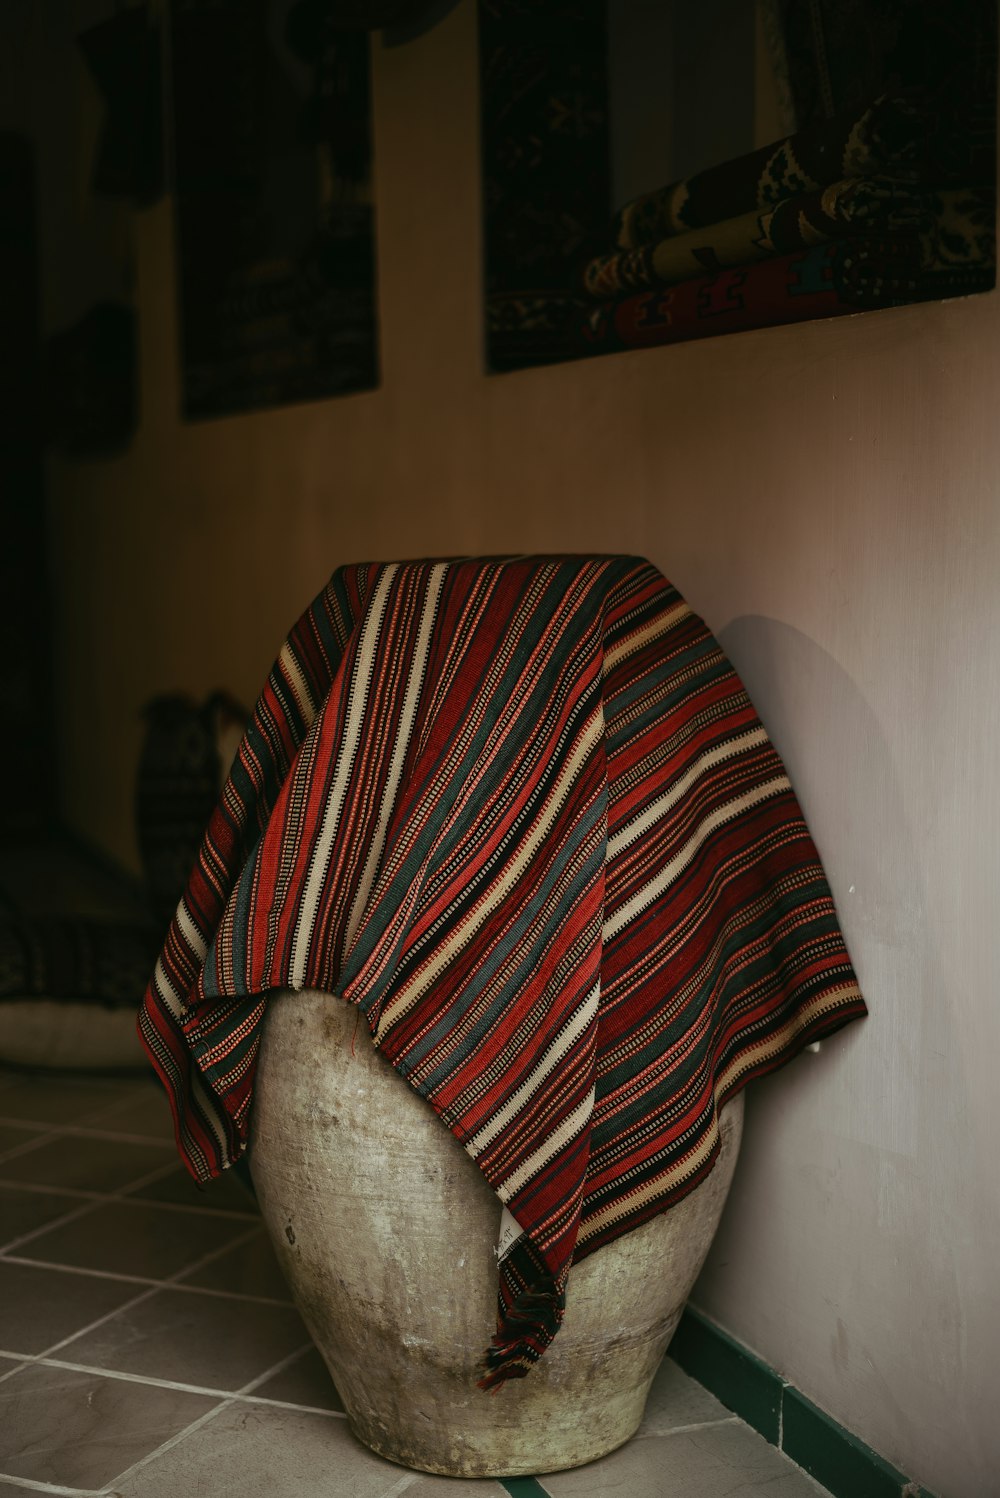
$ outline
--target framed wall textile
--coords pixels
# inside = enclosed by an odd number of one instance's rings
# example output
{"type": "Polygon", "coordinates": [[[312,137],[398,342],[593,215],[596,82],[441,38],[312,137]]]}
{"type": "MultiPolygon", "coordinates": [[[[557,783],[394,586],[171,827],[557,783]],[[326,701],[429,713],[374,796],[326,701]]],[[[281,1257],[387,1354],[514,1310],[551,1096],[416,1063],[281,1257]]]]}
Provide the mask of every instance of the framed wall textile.
{"type": "Polygon", "coordinates": [[[208,417],[369,389],[377,384],[374,217],[371,188],[370,68],[368,36],[334,30],[329,5],[287,0],[172,0],[170,33],[172,118],[184,416],[208,417]]]}

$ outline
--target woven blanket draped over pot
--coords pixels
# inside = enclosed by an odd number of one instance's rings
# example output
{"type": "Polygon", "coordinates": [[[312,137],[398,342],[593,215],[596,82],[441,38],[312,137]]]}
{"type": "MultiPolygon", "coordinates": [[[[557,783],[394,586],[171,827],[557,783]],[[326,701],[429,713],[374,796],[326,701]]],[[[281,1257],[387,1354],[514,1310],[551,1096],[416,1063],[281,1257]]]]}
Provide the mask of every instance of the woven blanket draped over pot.
{"type": "Polygon", "coordinates": [[[269,990],[316,988],[360,1008],[376,1047],[426,1100],[471,1156],[523,1231],[501,1261],[498,1333],[486,1356],[485,1386],[525,1373],[558,1331],[571,1263],[672,1205],[706,1176],[719,1150],[718,1111],[744,1084],[865,1011],[816,851],[781,763],[740,682],[707,628],[654,568],[640,559],[565,557],[410,562],[342,567],[294,627],[270,674],[212,821],[140,1012],[140,1035],[173,1101],[180,1152],[197,1179],[214,1177],[245,1150],[260,1030],[269,990]]]}

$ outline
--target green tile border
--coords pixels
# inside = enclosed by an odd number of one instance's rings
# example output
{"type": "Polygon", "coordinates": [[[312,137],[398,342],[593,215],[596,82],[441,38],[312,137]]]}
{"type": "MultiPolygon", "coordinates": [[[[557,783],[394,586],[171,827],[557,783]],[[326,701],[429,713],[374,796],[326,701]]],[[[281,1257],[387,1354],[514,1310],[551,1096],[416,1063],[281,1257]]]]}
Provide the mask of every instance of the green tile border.
{"type": "Polygon", "coordinates": [[[534,1477],[509,1477],[496,1479],[512,1498],[549,1498],[545,1490],[534,1477]]]}
{"type": "Polygon", "coordinates": [[[783,1381],[775,1371],[723,1331],[689,1307],[684,1313],[669,1347],[669,1355],[686,1372],[774,1445],[780,1445],[783,1381]]]}
{"type": "Polygon", "coordinates": [[[907,1479],[871,1449],[831,1419],[793,1388],[788,1385],[783,1396],[782,1449],[793,1460],[838,1498],[899,1498],[907,1484],[907,1479]]]}
{"type": "MultiPolygon", "coordinates": [[[[685,1311],[667,1353],[683,1369],[838,1498],[936,1498],[930,1492],[908,1478],[804,1396],[782,1376],[700,1312],[689,1306],[685,1311]]],[[[527,1492],[513,1498],[530,1498],[527,1492]]]]}

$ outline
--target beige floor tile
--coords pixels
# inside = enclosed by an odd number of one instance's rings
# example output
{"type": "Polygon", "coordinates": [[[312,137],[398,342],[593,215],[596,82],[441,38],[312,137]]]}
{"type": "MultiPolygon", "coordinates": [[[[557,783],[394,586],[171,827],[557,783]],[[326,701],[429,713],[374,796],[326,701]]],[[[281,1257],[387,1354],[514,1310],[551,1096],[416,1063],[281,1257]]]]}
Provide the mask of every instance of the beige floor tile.
{"type": "Polygon", "coordinates": [[[80,1207],[81,1201],[79,1197],[55,1193],[30,1191],[25,1189],[0,1185],[0,1249],[5,1248],[23,1235],[33,1231],[80,1207]]]}
{"type": "Polygon", "coordinates": [[[142,1289],[133,1283],[0,1261],[0,1348],[17,1353],[39,1354],[135,1297],[142,1289]]]}
{"type": "Polygon", "coordinates": [[[227,1252],[192,1274],[183,1276],[182,1283],[290,1302],[291,1293],[279,1266],[266,1231],[262,1228],[257,1236],[227,1252]]]}
{"type": "Polygon", "coordinates": [[[114,1080],[86,1080],[77,1078],[31,1074],[8,1075],[0,1092],[0,1118],[59,1125],[77,1124],[100,1109],[106,1108],[121,1098],[124,1084],[114,1080]]]}
{"type": "Polygon", "coordinates": [[[143,1384],[37,1365],[20,1370],[0,1385],[0,1474],[46,1483],[92,1489],[102,1487],[213,1407],[212,1398],[143,1384]]]}
{"type": "Polygon", "coordinates": [[[677,1428],[734,1418],[731,1412],[703,1387],[687,1375],[668,1356],[663,1362],[654,1380],[638,1436],[664,1435],[677,1428]]]}
{"type": "Polygon", "coordinates": [[[203,1188],[199,1187],[184,1167],[179,1165],[176,1170],[130,1194],[138,1199],[156,1201],[219,1211],[237,1212],[254,1217],[259,1216],[259,1210],[252,1194],[230,1170],[203,1188]]]}
{"type": "Polygon", "coordinates": [[[142,1143],[67,1135],[50,1141],[0,1164],[0,1178],[46,1186],[108,1193],[114,1192],[169,1164],[171,1157],[166,1146],[152,1142],[142,1143]]]}
{"type": "Polygon", "coordinates": [[[244,1303],[239,1300],[167,1289],[105,1321],[101,1326],[67,1344],[58,1354],[64,1361],[234,1392],[310,1342],[309,1336],[295,1308],[244,1303]]]}
{"type": "Polygon", "coordinates": [[[606,1458],[574,1470],[541,1476],[539,1481],[552,1498],[817,1498],[817,1486],[791,1461],[743,1423],[714,1425],[699,1431],[633,1441],[606,1458]]]}
{"type": "Polygon", "coordinates": [[[88,1126],[162,1141],[172,1145],[174,1141],[173,1119],[164,1089],[154,1077],[149,1082],[135,1085],[128,1090],[127,1095],[108,1108],[100,1110],[88,1119],[88,1126]]]}
{"type": "Polygon", "coordinates": [[[96,1205],[75,1221],[35,1237],[18,1249],[18,1255],[31,1259],[157,1279],[165,1279],[193,1265],[202,1258],[247,1231],[246,1221],[179,1211],[146,1203],[117,1202],[96,1205]]]}
{"type": "Polygon", "coordinates": [[[315,1347],[311,1347],[287,1367],[253,1391],[255,1395],[314,1408],[343,1411],[343,1404],[319,1351],[315,1347]]]}
{"type": "Polygon", "coordinates": [[[121,1498],[177,1498],[181,1495],[203,1493],[216,1498],[336,1498],[383,1498],[398,1492],[405,1471],[375,1456],[353,1439],[342,1419],[241,1402],[224,1410],[150,1464],[114,1486],[121,1498]],[[205,1474],[211,1474],[210,1487],[206,1487],[205,1474]]]}
{"type": "Polygon", "coordinates": [[[43,1132],[36,1128],[22,1126],[0,1125],[0,1159],[13,1149],[21,1149],[27,1144],[42,1137],[43,1132]]]}
{"type": "Polygon", "coordinates": [[[0,1498],[23,1498],[39,1498],[39,1490],[35,1488],[27,1488],[18,1483],[9,1482],[0,1475],[0,1498]]]}

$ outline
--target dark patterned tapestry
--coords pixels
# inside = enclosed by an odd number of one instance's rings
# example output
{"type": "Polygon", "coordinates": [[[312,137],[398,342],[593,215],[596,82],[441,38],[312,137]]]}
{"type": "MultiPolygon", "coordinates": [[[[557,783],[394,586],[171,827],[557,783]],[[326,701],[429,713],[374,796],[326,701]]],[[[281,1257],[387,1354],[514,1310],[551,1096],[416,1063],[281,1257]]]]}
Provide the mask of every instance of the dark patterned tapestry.
{"type": "Polygon", "coordinates": [[[997,20],[995,0],[763,0],[759,88],[769,63],[778,113],[761,112],[754,148],[680,178],[670,176],[672,137],[658,108],[696,74],[704,84],[696,109],[726,113],[726,95],[714,92],[715,59],[671,50],[651,26],[648,49],[660,48],[662,67],[643,82],[622,67],[621,16],[641,31],[640,6],[590,0],[480,0],[487,346],[491,370],[517,369],[603,352],[868,308],[972,294],[995,285],[995,233],[997,20]],[[807,261],[819,278],[813,295],[803,297],[798,281],[804,255],[834,238],[844,245],[807,261]],[[629,190],[606,216],[601,212],[612,185],[629,181],[629,190]],[[794,259],[768,271],[760,261],[794,259]],[[777,121],[787,116],[787,133],[778,138],[777,121]],[[727,316],[715,315],[720,294],[727,316]]]}
{"type": "Polygon", "coordinates": [[[543,351],[530,327],[524,326],[523,348],[510,316],[519,327],[521,306],[527,303],[551,325],[553,337],[546,345],[550,360],[561,329],[575,310],[574,273],[600,245],[610,209],[610,162],[606,65],[605,0],[481,0],[479,9],[482,98],[482,149],[489,354],[494,369],[531,362],[543,351]]]}
{"type": "Polygon", "coordinates": [[[767,0],[767,7],[780,32],[798,129],[857,107],[885,88],[908,88],[943,93],[966,112],[986,103],[995,89],[996,7],[994,0],[808,0],[767,0]]]}
{"type": "Polygon", "coordinates": [[[371,182],[370,67],[367,35],[334,31],[329,0],[173,0],[171,34],[174,159],[184,415],[207,417],[372,388],[377,382],[374,227],[371,182]]]}

